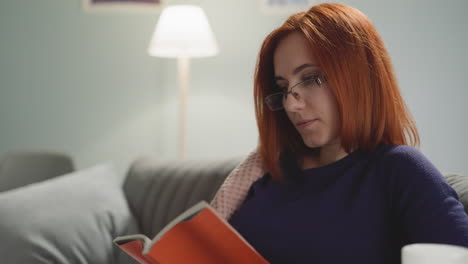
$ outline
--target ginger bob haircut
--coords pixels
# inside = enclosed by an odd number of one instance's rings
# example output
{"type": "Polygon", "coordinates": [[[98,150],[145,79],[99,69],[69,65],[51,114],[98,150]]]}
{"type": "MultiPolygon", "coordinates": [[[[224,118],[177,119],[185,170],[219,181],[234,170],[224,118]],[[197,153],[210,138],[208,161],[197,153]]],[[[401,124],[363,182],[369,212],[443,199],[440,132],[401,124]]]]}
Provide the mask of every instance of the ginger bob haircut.
{"type": "Polygon", "coordinates": [[[298,157],[312,150],[304,144],[300,135],[288,118],[284,110],[271,112],[264,103],[264,98],[273,92],[274,82],[274,68],[273,59],[275,50],[279,42],[291,32],[298,32],[304,36],[310,45],[310,49],[327,79],[327,84],[337,101],[340,121],[339,135],[343,149],[349,153],[358,148],[364,151],[372,151],[381,143],[396,145],[419,145],[419,133],[400,93],[390,58],[378,33],[368,18],[357,9],[341,4],[322,4],[313,7],[306,12],[301,12],[290,16],[284,24],[269,34],[263,42],[257,60],[254,79],[254,95],[256,116],[259,133],[259,153],[262,158],[265,170],[276,180],[282,180],[280,166],[280,153],[292,153],[298,157]]]}

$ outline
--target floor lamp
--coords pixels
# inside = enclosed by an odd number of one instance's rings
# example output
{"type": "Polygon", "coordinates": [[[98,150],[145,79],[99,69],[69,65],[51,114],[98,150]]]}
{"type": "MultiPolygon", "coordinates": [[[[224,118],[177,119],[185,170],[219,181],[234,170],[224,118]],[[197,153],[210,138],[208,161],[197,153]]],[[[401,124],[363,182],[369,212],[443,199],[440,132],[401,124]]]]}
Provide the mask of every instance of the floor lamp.
{"type": "Polygon", "coordinates": [[[204,11],[199,7],[191,5],[174,5],[163,9],[153,34],[148,50],[149,54],[156,57],[177,58],[178,62],[179,107],[179,151],[178,155],[181,159],[185,157],[186,145],[186,132],[188,96],[188,90],[190,74],[190,58],[197,57],[207,57],[216,55],[218,52],[218,46],[204,11]]]}

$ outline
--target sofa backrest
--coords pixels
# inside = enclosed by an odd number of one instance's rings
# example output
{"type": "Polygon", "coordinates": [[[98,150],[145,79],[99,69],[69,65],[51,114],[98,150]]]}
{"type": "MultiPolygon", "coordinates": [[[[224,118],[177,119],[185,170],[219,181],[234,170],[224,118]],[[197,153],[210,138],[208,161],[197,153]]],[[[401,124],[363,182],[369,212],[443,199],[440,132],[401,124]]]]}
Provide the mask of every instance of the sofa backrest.
{"type": "Polygon", "coordinates": [[[230,172],[239,164],[242,158],[236,158],[220,160],[192,161],[164,161],[149,157],[144,157],[136,160],[132,165],[129,171],[124,185],[124,189],[130,207],[138,222],[140,232],[151,238],[156,234],[167,224],[185,210],[203,199],[210,203],[216,192],[230,172]]]}
{"type": "MultiPolygon", "coordinates": [[[[241,162],[242,158],[224,159],[208,161],[165,161],[150,157],[145,157],[136,160],[131,166],[124,185],[124,190],[130,207],[138,222],[140,232],[151,238],[156,234],[167,224],[185,210],[201,200],[211,202],[216,192],[230,172],[241,162]]],[[[466,212],[468,213],[468,177],[457,174],[445,174],[447,181],[457,192],[466,212]]]]}

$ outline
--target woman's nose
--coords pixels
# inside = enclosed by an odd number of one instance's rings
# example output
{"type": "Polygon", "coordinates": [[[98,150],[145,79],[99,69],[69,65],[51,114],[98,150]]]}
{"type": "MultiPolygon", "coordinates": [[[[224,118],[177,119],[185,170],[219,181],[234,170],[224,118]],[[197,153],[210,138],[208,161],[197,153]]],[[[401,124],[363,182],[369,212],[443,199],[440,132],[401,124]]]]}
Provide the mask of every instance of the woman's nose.
{"type": "Polygon", "coordinates": [[[291,93],[284,99],[283,104],[285,110],[291,112],[295,112],[302,109],[303,108],[305,104],[303,99],[298,94],[293,92],[294,93],[291,93]]]}

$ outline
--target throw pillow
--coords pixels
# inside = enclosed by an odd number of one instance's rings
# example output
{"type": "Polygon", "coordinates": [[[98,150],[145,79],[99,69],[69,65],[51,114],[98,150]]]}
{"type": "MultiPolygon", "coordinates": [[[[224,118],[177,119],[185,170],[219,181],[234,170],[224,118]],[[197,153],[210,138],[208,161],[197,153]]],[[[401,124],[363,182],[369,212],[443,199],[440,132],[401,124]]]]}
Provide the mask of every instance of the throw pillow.
{"type": "Polygon", "coordinates": [[[119,249],[112,245],[112,238],[135,231],[126,230],[136,222],[131,213],[121,188],[122,180],[117,175],[111,165],[104,164],[88,169],[79,171],[52,179],[5,192],[0,193],[0,235],[2,242],[0,246],[0,255],[3,263],[116,263],[120,257],[119,249]]]}

